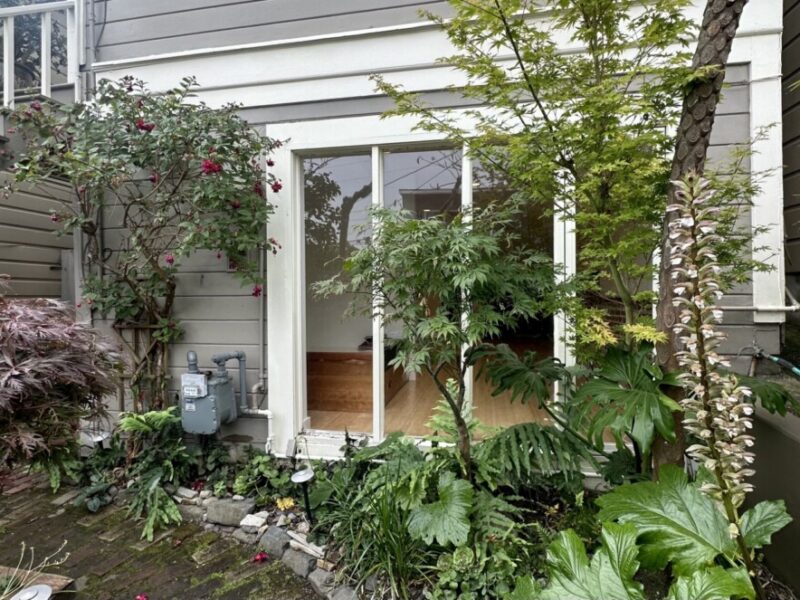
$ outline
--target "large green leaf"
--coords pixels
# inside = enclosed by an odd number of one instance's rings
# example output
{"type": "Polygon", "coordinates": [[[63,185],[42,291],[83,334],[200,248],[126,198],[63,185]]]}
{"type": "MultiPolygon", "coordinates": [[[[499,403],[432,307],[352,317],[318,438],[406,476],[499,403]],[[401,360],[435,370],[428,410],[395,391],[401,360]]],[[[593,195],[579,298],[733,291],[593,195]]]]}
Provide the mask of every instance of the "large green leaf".
{"type": "Polygon", "coordinates": [[[433,503],[423,504],[415,508],[411,512],[408,528],[412,537],[423,540],[427,544],[431,544],[435,539],[438,544],[445,545],[451,544],[458,546],[466,543],[470,528],[468,514],[472,504],[473,490],[469,482],[455,478],[454,473],[446,472],[440,476],[438,484],[439,499],[433,503]]]}
{"type": "Polygon", "coordinates": [[[674,440],[674,421],[671,413],[681,407],[662,392],[659,386],[672,384],[654,364],[649,352],[630,353],[613,347],[605,356],[600,372],[580,388],[575,397],[580,407],[576,414],[586,424],[589,435],[598,446],[602,446],[606,429],[612,433],[621,447],[624,442],[624,436],[630,436],[637,444],[643,453],[649,454],[656,431],[667,440],[674,440]]]}
{"type": "Polygon", "coordinates": [[[715,566],[696,571],[689,576],[680,576],[671,586],[667,600],[728,600],[732,598],[753,600],[755,593],[752,583],[745,569],[741,568],[727,570],[719,566],[715,566]]]}
{"type": "Polygon", "coordinates": [[[741,533],[748,548],[758,548],[771,543],[771,536],[792,521],[792,517],[788,514],[783,499],[773,501],[762,501],[744,513],[741,520],[741,533]]]}
{"type": "Polygon", "coordinates": [[[549,583],[546,589],[533,598],[544,600],[645,600],[642,585],[633,579],[639,565],[637,558],[638,549],[636,544],[637,530],[632,524],[621,525],[607,522],[603,527],[601,538],[601,546],[590,560],[587,555],[584,544],[573,530],[562,531],[547,551],[549,583]]]}
{"type": "Polygon", "coordinates": [[[740,384],[748,387],[753,392],[753,399],[758,401],[764,409],[771,413],[785,416],[790,409],[796,412],[800,412],[800,402],[794,397],[790,391],[776,381],[772,381],[768,379],[748,376],[736,373],[736,377],[740,384]]]}
{"type": "Polygon", "coordinates": [[[662,468],[659,481],[623,485],[597,499],[601,509],[598,516],[602,520],[615,520],[634,523],[639,531],[641,548],[640,559],[645,567],[660,570],[672,563],[675,574],[689,574],[710,564],[720,555],[735,557],[736,547],[729,533],[728,522],[715,502],[699,491],[695,485],[689,483],[687,475],[676,466],[668,465],[662,468]]]}

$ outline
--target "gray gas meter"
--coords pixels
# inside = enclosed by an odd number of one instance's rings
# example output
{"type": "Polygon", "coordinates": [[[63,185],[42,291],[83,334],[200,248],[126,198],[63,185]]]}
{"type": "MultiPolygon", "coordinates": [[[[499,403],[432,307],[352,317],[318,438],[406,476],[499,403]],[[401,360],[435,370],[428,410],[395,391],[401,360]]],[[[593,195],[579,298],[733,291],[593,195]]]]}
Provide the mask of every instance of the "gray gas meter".
{"type": "MultiPolygon", "coordinates": [[[[225,366],[227,361],[234,359],[239,360],[240,385],[245,386],[244,379],[246,364],[245,353],[239,352],[213,355],[211,359],[217,366],[216,371],[201,373],[198,368],[196,352],[187,352],[188,372],[181,375],[181,418],[184,431],[197,434],[212,434],[218,431],[221,424],[233,422],[237,417],[237,405],[232,380],[225,366]]],[[[242,393],[247,393],[243,386],[242,393]]]]}

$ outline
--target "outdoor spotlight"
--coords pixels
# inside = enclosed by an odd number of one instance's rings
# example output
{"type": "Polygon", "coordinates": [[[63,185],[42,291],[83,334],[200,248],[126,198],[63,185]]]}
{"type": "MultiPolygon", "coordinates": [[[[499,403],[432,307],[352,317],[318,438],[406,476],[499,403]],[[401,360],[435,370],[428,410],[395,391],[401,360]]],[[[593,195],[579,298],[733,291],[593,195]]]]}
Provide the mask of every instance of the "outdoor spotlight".
{"type": "Polygon", "coordinates": [[[20,591],[11,598],[11,600],[48,600],[52,597],[53,589],[48,585],[40,584],[38,585],[30,586],[20,591]]]}
{"type": "Polygon", "coordinates": [[[291,479],[292,482],[301,486],[303,491],[305,509],[306,515],[310,524],[313,525],[313,516],[310,504],[308,490],[309,484],[314,478],[315,474],[313,469],[310,465],[296,471],[292,474],[291,479]]]}

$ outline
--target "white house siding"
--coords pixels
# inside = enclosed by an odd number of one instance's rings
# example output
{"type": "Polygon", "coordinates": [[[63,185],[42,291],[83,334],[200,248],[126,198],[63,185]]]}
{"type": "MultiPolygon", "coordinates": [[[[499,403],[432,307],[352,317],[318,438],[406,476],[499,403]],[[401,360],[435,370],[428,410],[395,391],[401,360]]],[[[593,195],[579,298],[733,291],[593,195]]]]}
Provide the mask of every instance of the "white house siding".
{"type": "MultiPolygon", "coordinates": [[[[273,0],[267,12],[264,2],[176,1],[168,4],[149,0],[134,3],[123,0],[106,0],[95,5],[100,37],[98,60],[94,67],[97,77],[118,77],[129,74],[143,78],[156,90],[169,88],[183,75],[197,75],[201,87],[199,97],[214,106],[233,101],[243,104],[242,115],[252,123],[292,136],[293,123],[319,129],[328,140],[359,116],[377,115],[392,105],[389,99],[376,94],[368,75],[379,72],[410,90],[422,92],[434,105],[461,105],[464,101],[442,89],[461,82],[461,75],[434,61],[452,50],[438,29],[419,21],[415,11],[422,6],[443,12],[445,3],[374,0],[329,3],[273,0]],[[109,10],[101,27],[103,8],[109,10]]],[[[187,333],[171,354],[175,377],[184,369],[186,350],[197,350],[204,367],[213,352],[241,349],[248,353],[248,385],[256,383],[259,354],[257,329],[258,303],[210,252],[185,263],[175,310],[187,333]]],[[[748,4],[732,54],[727,87],[712,137],[711,161],[722,162],[733,146],[747,143],[755,130],[781,120],[773,88],[780,85],[780,44],[781,14],[773,0],[753,0],[748,4]]],[[[267,288],[270,380],[269,406],[275,413],[276,448],[280,453],[302,424],[301,402],[292,391],[301,377],[297,352],[300,303],[292,287],[296,273],[297,244],[286,216],[293,201],[291,174],[285,163],[277,166],[286,188],[271,199],[278,205],[271,232],[285,248],[267,260],[270,284],[267,288]]],[[[730,312],[726,318],[729,337],[725,350],[733,355],[755,340],[770,351],[778,350],[783,313],[730,312]]],[[[726,305],[775,307],[783,304],[783,270],[759,275],[724,299],[726,305]]],[[[774,224],[782,231],[780,172],[767,178],[752,214],[743,217],[758,224],[774,224]]],[[[752,158],[753,171],[780,168],[781,132],[773,130],[752,158]]],[[[242,418],[230,432],[263,440],[263,422],[242,418]]],[[[755,243],[780,248],[782,233],[773,231],[755,243]]],[[[762,258],[780,267],[781,259],[765,254],[762,258]]],[[[701,1],[697,0],[693,12],[699,21],[701,1]]]]}
{"type": "MultiPolygon", "coordinates": [[[[63,186],[52,184],[44,188],[29,188],[15,192],[8,197],[0,195],[0,273],[12,277],[9,295],[25,297],[44,297],[72,299],[71,280],[64,271],[69,265],[62,265],[62,253],[72,249],[72,237],[56,235],[59,225],[51,220],[51,210],[63,211],[65,202],[69,197],[69,191],[63,186]]],[[[0,186],[12,176],[4,171],[0,176],[0,186]]]]}

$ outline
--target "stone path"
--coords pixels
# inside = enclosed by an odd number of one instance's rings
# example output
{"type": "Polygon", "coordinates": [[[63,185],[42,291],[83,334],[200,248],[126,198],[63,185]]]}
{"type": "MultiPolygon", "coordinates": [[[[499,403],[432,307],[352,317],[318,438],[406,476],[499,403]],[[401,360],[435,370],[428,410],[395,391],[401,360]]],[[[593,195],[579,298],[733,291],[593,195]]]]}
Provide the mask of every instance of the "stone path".
{"type": "Polygon", "coordinates": [[[71,504],[76,492],[67,489],[54,496],[40,479],[21,478],[0,497],[0,566],[17,566],[22,542],[35,548],[37,558],[55,552],[65,539],[65,551],[71,553],[65,563],[48,571],[74,579],[76,591],[64,596],[78,600],[133,600],[139,594],[147,594],[150,600],[226,600],[310,600],[318,598],[311,588],[278,560],[259,564],[249,561],[256,550],[254,546],[244,546],[190,523],[157,534],[153,542],[140,539],[141,525],[125,518],[125,508],[110,506],[95,515],[71,504]]]}

